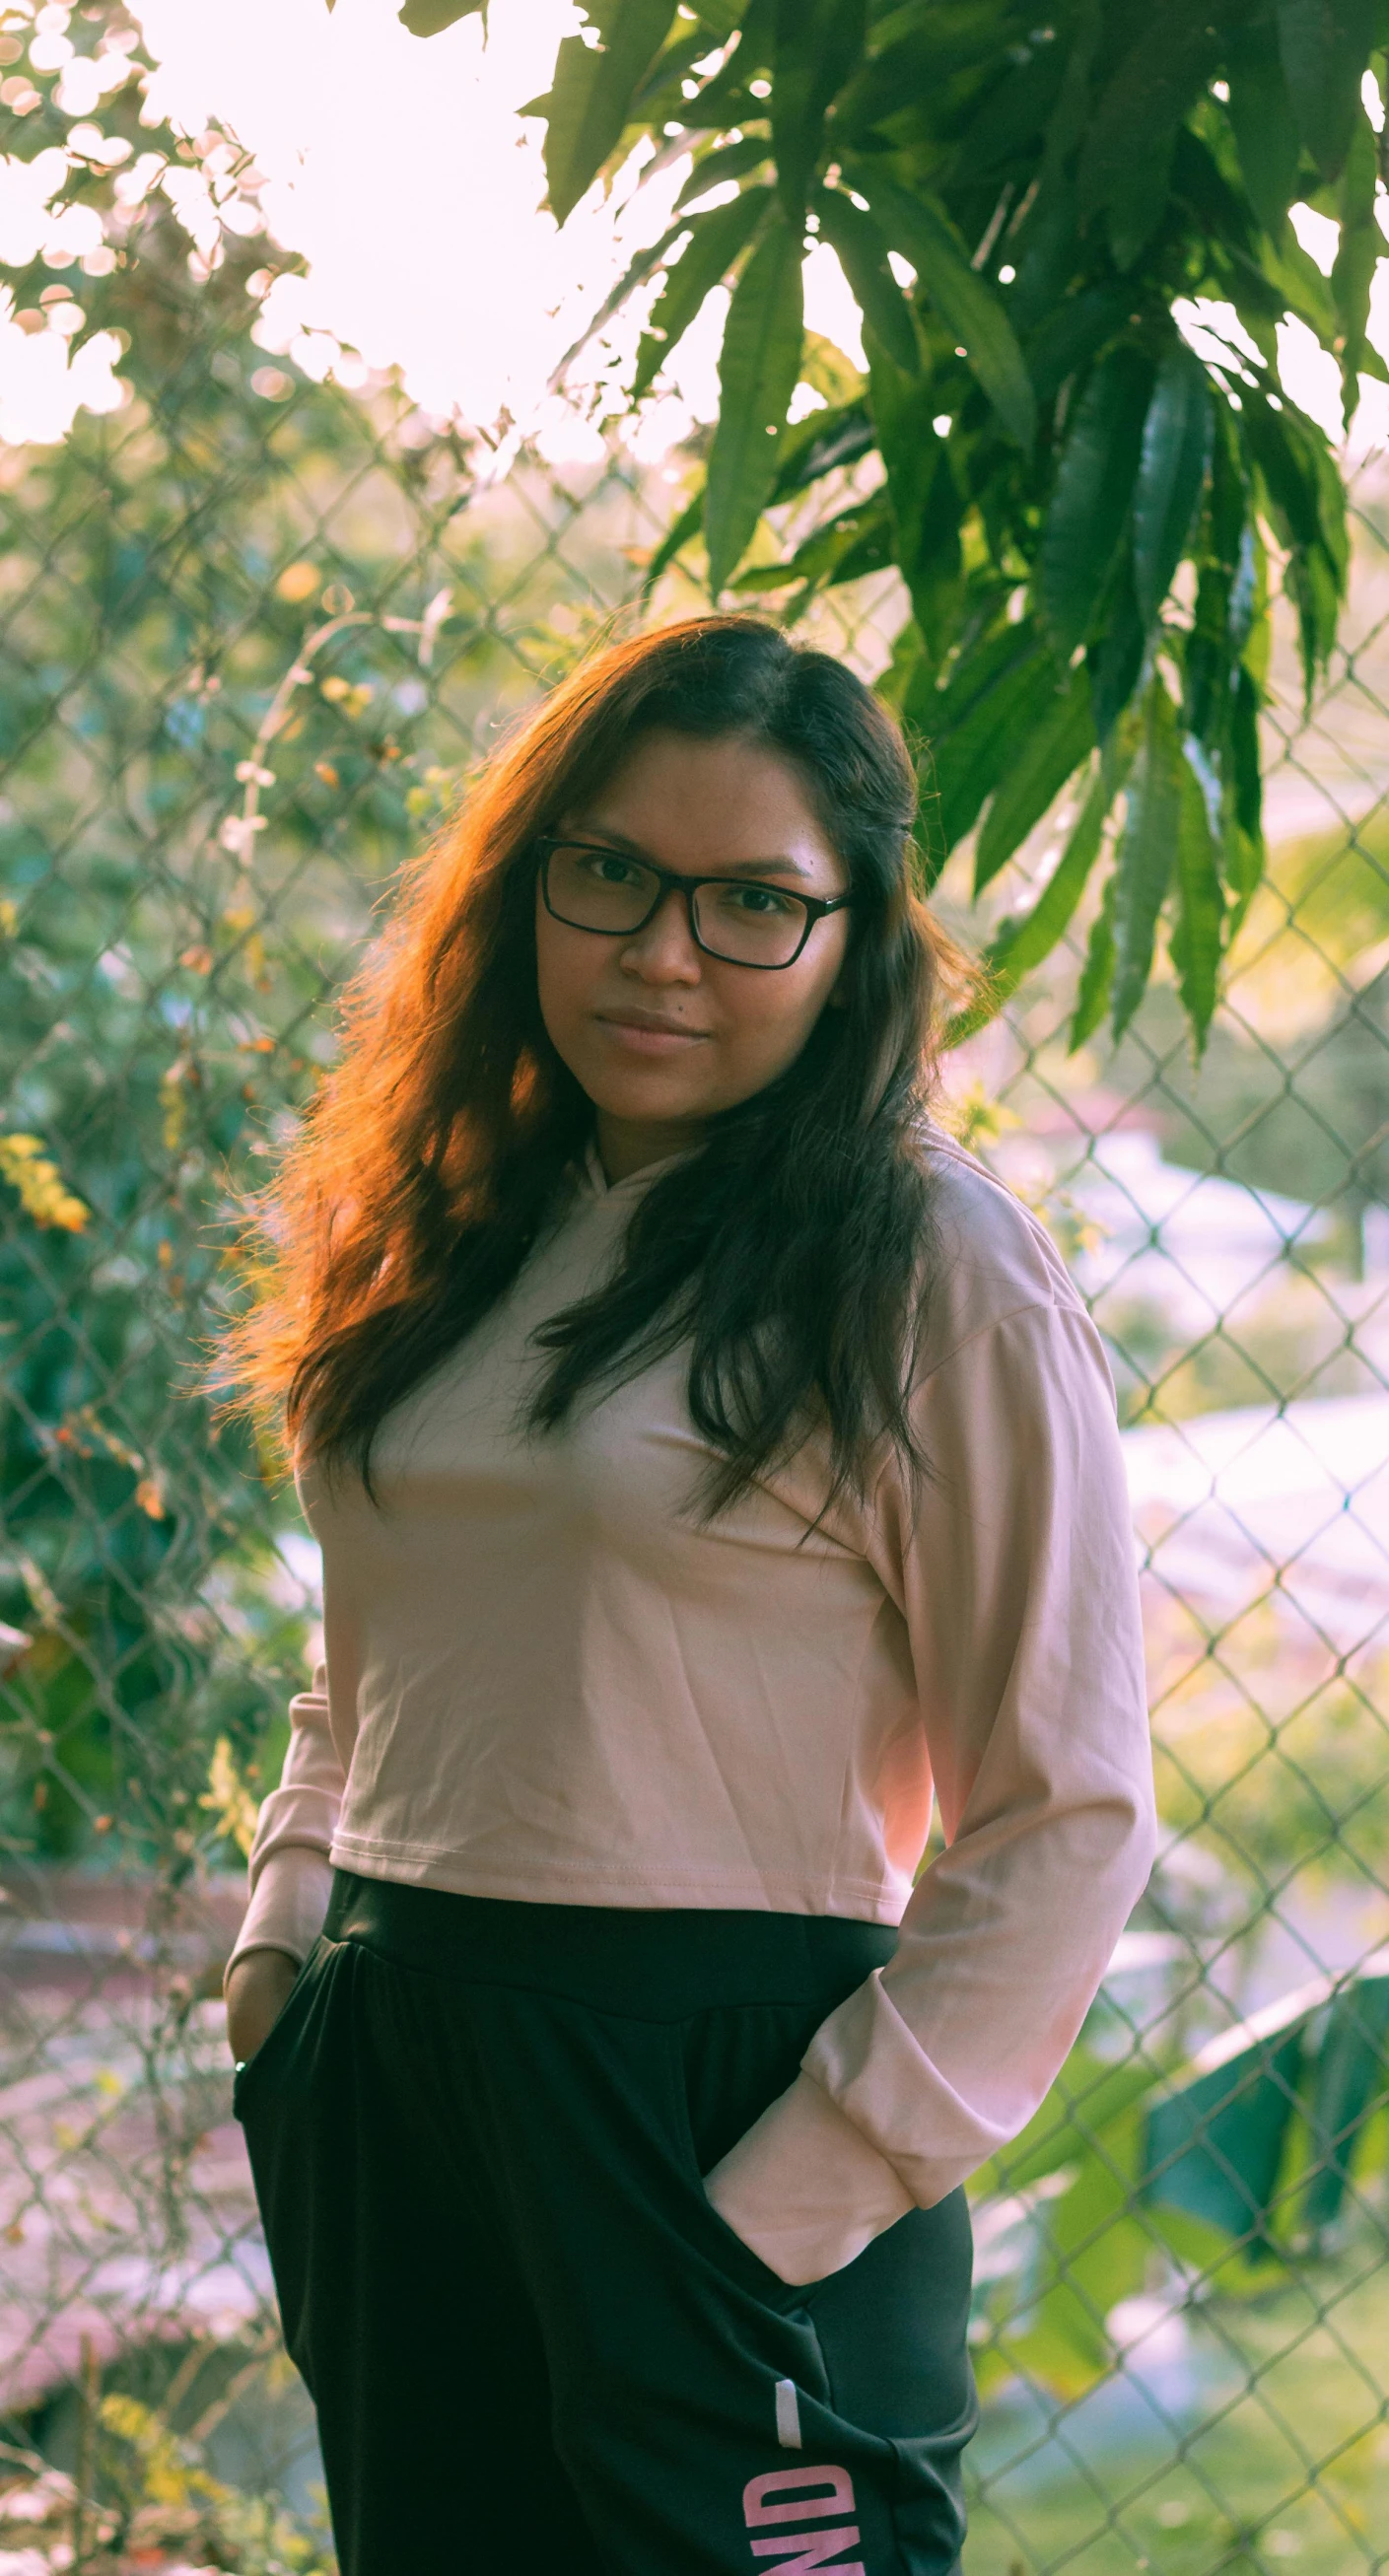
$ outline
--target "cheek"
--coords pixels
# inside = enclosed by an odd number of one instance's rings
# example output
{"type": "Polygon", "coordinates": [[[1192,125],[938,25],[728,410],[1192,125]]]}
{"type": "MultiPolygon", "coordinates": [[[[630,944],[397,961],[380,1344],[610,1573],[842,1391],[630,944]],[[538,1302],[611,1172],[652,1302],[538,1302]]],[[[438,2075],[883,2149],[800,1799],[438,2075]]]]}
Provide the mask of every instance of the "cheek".
{"type": "Polygon", "coordinates": [[[806,996],[777,989],[768,995],[757,994],[737,1016],[736,1041],[742,1051],[759,1060],[781,1062],[802,1044],[815,1017],[806,996]]]}
{"type": "Polygon", "coordinates": [[[744,991],[737,1019],[737,1039],[745,1051],[779,1070],[800,1052],[827,1006],[842,963],[844,942],[841,936],[831,954],[811,960],[806,972],[798,966],[780,975],[768,975],[755,992],[744,991]]]}
{"type": "Polygon", "coordinates": [[[563,1050],[566,1032],[571,1030],[583,1008],[600,962],[591,953],[600,943],[583,940],[582,934],[567,934],[538,903],[536,923],[536,966],[538,999],[541,1017],[551,1041],[563,1050]]]}

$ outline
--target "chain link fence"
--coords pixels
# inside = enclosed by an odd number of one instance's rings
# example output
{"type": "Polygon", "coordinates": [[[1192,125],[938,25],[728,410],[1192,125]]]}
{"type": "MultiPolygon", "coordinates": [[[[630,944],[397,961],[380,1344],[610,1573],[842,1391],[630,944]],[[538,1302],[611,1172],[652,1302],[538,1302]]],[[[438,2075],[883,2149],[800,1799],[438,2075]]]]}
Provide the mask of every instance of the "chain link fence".
{"type": "MultiPolygon", "coordinates": [[[[216,2000],[257,1798],[275,1775],[316,1629],[316,1567],[291,1496],[202,1392],[208,1342],[237,1287],[230,1200],[264,1174],[332,1050],[330,996],[359,953],[398,864],[445,814],[496,731],[637,598],[683,477],[556,415],[547,449],[458,432],[312,344],[266,348],[264,244],[227,181],[220,239],[155,183],[102,197],[97,237],[9,270],[20,325],[36,337],[77,297],[121,353],[113,395],[45,445],[0,448],[0,1361],[4,1384],[0,1558],[0,2567],[327,2568],[310,2408],[281,2353],[216,2000]]],[[[945,1114],[1052,1226],[1105,1331],[1118,1380],[1147,1612],[1163,1853],[1073,2060],[1027,2135],[979,2179],[971,2576],[1295,2570],[1313,2576],[1389,2567],[1389,2317],[1379,2285],[1389,2173],[1389,1759],[1384,1722],[1389,1592],[1389,475],[1373,460],[1357,474],[1352,608],[1331,685],[1304,716],[1289,642],[1269,675],[1270,873],[1240,936],[1224,1004],[1199,1067],[1163,972],[1121,1047],[1067,1041],[1087,926],[948,1067],[945,1114]]],[[[801,626],[874,674],[904,610],[889,574],[820,593],[801,626]]],[[[219,135],[162,143],[172,175],[217,191],[236,154],[219,135]]],[[[1016,902],[1052,863],[1066,817],[1038,831],[994,900],[1016,902]]],[[[696,600],[698,564],[676,558],[649,607],[658,617],[696,600]]],[[[978,940],[958,861],[940,889],[945,913],[978,940]]]]}

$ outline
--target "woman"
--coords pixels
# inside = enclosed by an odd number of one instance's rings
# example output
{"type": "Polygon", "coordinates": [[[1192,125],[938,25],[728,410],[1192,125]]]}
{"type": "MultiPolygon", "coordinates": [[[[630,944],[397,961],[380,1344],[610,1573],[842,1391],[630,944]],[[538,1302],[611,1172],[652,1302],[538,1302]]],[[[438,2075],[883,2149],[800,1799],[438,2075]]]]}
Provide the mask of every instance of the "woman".
{"type": "Polygon", "coordinates": [[[1095,1333],[1041,1227],[922,1116],[945,944],[909,891],[913,774],[891,719],[848,671],[755,620],[714,616],[611,649],[586,664],[491,763],[454,830],[423,864],[347,1012],[344,1053],[274,1191],[260,1301],[240,1337],[245,1380],[286,1418],[305,1510],[324,1550],[326,1667],[296,1702],[282,1782],[263,1806],[228,1992],[237,2084],[289,2347],[315,2397],[344,2576],[449,2568],[714,2576],[760,2566],[948,2576],[963,2538],[959,2458],[975,2418],[965,2338],[970,2252],[961,2181],[1027,2120],[1069,2049],[1151,1860],[1151,1786],[1126,1498],[1107,1370],[1095,1333]],[[912,1893],[936,1788],[947,1843],[912,1893]]]}

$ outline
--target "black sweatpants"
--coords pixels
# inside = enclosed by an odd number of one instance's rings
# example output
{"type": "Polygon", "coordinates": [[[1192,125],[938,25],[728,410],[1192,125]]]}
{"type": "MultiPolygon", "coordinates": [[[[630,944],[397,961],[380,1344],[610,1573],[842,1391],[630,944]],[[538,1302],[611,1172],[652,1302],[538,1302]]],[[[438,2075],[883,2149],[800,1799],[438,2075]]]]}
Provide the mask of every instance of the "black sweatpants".
{"type": "Polygon", "coordinates": [[[263,2047],[237,2077],[236,2107],[246,2131],[289,2349],[316,2402],[342,2576],[758,2576],[856,2576],[952,2576],[963,2536],[959,2459],[977,2414],[965,2345],[971,2239],[963,2194],[903,2218],[846,2268],[807,2288],[788,2288],[723,2224],[700,2179],[788,2083],[814,2028],[893,1949],[893,1933],[852,1921],[740,1912],[624,1911],[470,1898],[338,1874],[325,1930],[263,2047]]]}

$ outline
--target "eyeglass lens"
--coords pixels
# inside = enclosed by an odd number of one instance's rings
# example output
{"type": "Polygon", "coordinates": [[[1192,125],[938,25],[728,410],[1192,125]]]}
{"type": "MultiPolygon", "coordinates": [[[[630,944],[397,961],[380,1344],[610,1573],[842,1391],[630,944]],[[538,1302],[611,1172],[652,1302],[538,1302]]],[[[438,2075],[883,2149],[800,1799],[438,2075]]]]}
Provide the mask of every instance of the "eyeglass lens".
{"type": "MultiPolygon", "coordinates": [[[[554,844],[548,854],[547,895],[550,908],[569,925],[611,935],[635,931],[644,924],[656,903],[661,881],[656,871],[637,859],[615,851],[570,844],[554,844]]],[[[789,963],[804,940],[808,916],[803,900],[790,892],[758,884],[733,881],[703,883],[693,898],[696,937],[710,953],[732,962],[769,966],[789,963]]]]}

